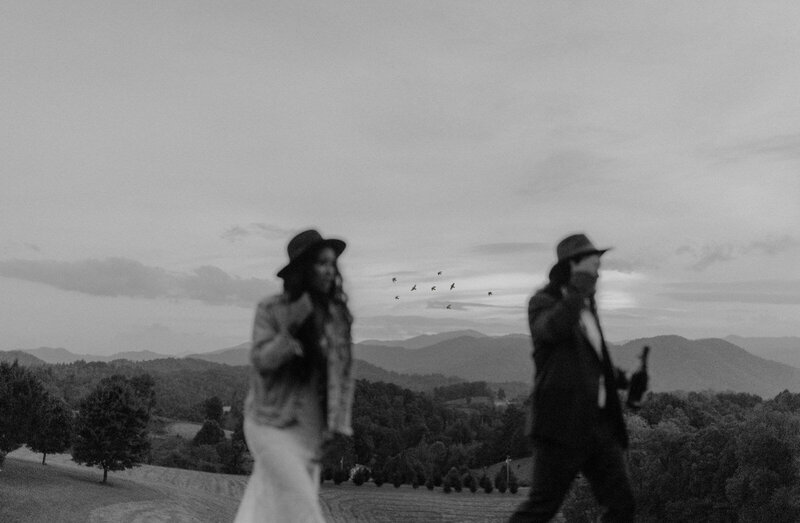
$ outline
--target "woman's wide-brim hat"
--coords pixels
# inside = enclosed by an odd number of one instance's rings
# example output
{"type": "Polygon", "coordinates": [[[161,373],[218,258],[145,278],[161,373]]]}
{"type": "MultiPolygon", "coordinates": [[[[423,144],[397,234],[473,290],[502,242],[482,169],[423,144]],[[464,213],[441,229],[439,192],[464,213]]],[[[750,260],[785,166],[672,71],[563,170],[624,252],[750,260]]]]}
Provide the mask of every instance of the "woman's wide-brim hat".
{"type": "Polygon", "coordinates": [[[594,254],[601,255],[612,248],[597,249],[592,243],[585,234],[579,233],[568,236],[559,242],[556,248],[557,260],[560,263],[578,256],[594,254]]]}
{"type": "Polygon", "coordinates": [[[316,252],[323,247],[329,247],[333,249],[337,257],[345,250],[346,244],[343,240],[331,238],[327,239],[323,238],[317,230],[311,229],[302,232],[293,237],[289,242],[287,249],[290,262],[278,272],[277,276],[282,278],[295,269],[308,255],[316,252]]]}

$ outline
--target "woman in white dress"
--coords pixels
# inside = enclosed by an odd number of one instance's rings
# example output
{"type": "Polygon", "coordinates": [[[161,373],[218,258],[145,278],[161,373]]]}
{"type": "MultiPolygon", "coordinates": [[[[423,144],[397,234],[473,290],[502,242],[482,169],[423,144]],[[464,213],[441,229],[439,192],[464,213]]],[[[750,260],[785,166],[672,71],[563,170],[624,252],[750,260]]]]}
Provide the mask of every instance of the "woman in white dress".
{"type": "Polygon", "coordinates": [[[235,519],[235,523],[276,522],[325,522],[318,500],[321,448],[323,442],[335,433],[351,435],[351,410],[354,387],[352,367],[351,317],[336,260],[345,248],[345,242],[337,239],[324,239],[316,230],[307,230],[294,237],[288,244],[289,263],[277,273],[284,281],[283,293],[264,299],[257,307],[252,337],[250,390],[245,401],[244,431],[248,447],[254,459],[254,467],[235,519]]]}

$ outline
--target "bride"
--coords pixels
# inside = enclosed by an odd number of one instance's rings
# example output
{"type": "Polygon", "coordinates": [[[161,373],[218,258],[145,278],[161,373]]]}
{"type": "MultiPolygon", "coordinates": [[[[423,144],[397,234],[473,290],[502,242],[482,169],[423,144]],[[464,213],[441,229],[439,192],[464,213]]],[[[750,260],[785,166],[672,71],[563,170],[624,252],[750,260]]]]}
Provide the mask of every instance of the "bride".
{"type": "Polygon", "coordinates": [[[354,384],[351,368],[351,317],[336,260],[347,245],[339,239],[325,239],[315,230],[307,230],[292,238],[288,245],[289,263],[277,273],[284,281],[284,292],[260,301],[256,311],[250,357],[252,365],[249,391],[244,406],[244,431],[248,447],[254,459],[254,466],[236,516],[235,523],[274,522],[324,522],[318,499],[322,442],[336,433],[351,435],[351,412],[354,384]]]}

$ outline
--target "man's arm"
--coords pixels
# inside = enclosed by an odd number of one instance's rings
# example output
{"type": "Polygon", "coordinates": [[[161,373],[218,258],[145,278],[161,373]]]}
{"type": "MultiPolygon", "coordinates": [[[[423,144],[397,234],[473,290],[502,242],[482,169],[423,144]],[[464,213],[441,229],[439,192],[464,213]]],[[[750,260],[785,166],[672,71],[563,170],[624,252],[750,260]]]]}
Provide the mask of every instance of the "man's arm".
{"type": "Polygon", "coordinates": [[[568,285],[564,286],[561,298],[557,299],[550,295],[542,292],[538,293],[530,299],[528,312],[529,324],[533,340],[549,343],[563,339],[571,335],[573,327],[579,320],[581,310],[584,306],[584,300],[593,293],[596,277],[582,271],[575,271],[571,277],[568,285]]]}

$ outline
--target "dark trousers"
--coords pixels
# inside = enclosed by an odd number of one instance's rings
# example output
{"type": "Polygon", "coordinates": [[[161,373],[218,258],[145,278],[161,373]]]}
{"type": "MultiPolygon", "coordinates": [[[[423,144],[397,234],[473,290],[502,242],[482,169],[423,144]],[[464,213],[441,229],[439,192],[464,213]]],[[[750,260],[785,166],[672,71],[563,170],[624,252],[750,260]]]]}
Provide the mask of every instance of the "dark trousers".
{"type": "Polygon", "coordinates": [[[588,481],[595,497],[605,511],[602,517],[602,522],[634,522],[634,499],[626,471],[622,449],[614,438],[607,420],[601,419],[596,425],[586,445],[580,448],[567,447],[553,442],[541,441],[534,442],[532,482],[528,499],[521,504],[510,518],[509,523],[549,522],[558,511],[578,472],[582,472],[588,481]]]}

